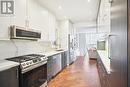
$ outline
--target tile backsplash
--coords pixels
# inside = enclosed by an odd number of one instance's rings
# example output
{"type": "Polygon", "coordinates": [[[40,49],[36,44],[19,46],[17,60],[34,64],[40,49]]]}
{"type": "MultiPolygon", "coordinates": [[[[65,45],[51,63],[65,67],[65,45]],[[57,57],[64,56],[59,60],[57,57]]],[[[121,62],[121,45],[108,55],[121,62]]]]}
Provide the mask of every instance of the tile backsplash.
{"type": "Polygon", "coordinates": [[[40,41],[42,42],[35,41],[21,40],[11,40],[3,41],[5,40],[0,40],[0,59],[4,59],[17,56],[26,55],[27,54],[40,53],[51,50],[53,50],[51,47],[51,43],[49,42],[44,42],[40,41]]]}
{"type": "Polygon", "coordinates": [[[17,50],[13,43],[10,41],[0,41],[0,59],[4,59],[10,57],[14,57],[16,53],[17,50]]]}

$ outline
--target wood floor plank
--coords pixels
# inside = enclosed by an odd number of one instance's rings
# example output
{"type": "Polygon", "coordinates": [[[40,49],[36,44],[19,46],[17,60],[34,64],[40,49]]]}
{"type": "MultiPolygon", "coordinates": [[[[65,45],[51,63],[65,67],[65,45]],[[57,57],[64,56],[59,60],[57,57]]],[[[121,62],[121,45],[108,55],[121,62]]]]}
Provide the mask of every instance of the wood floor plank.
{"type": "Polygon", "coordinates": [[[100,84],[99,76],[98,73],[96,65],[96,61],[94,60],[90,60],[89,62],[88,58],[79,57],[76,62],[71,65],[67,67],[53,79],[48,83],[48,87],[101,87],[100,84]]]}

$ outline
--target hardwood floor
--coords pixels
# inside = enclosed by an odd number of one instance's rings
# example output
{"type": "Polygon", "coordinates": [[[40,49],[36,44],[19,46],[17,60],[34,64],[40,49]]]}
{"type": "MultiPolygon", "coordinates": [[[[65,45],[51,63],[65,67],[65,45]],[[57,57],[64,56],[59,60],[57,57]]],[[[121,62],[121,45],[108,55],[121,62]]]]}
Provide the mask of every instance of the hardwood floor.
{"type": "Polygon", "coordinates": [[[48,87],[101,87],[100,84],[100,82],[97,69],[96,65],[96,61],[94,60],[90,60],[89,62],[88,58],[79,57],[76,62],[71,65],[68,67],[67,67],[53,79],[48,83],[48,87]]]}

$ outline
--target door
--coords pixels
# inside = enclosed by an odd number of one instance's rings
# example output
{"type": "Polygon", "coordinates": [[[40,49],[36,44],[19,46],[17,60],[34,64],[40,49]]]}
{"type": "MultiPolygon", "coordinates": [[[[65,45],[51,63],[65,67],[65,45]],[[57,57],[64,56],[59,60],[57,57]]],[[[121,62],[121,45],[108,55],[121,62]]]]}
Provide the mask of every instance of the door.
{"type": "Polygon", "coordinates": [[[111,5],[111,34],[110,38],[111,42],[110,54],[111,64],[111,71],[112,69],[110,78],[111,86],[109,87],[127,87],[127,0],[113,0],[112,4],[111,5]]]}

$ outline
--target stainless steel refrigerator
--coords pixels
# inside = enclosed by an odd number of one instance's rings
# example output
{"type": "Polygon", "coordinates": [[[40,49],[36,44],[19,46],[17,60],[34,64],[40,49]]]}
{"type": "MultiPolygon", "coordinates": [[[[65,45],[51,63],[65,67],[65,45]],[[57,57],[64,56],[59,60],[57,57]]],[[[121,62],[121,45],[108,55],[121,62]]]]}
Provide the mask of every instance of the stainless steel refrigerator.
{"type": "Polygon", "coordinates": [[[129,46],[128,41],[130,39],[126,37],[130,36],[128,34],[128,18],[129,18],[127,14],[128,14],[128,6],[127,8],[128,2],[130,0],[111,0],[112,4],[111,2],[111,31],[110,38],[109,38],[111,42],[109,43],[111,44],[110,47],[110,52],[109,57],[111,61],[110,66],[111,64],[111,68],[110,83],[110,87],[130,87],[130,86],[128,86],[129,81],[128,80],[128,75],[129,73],[130,74],[129,72],[128,74],[128,58],[129,59],[127,55],[129,55],[130,53],[127,53],[128,48],[129,46]]]}
{"type": "Polygon", "coordinates": [[[68,50],[69,54],[69,64],[72,64],[75,60],[74,49],[75,51],[74,47],[75,49],[74,44],[74,36],[69,34],[68,37],[68,44],[69,52],[68,50]]]}

